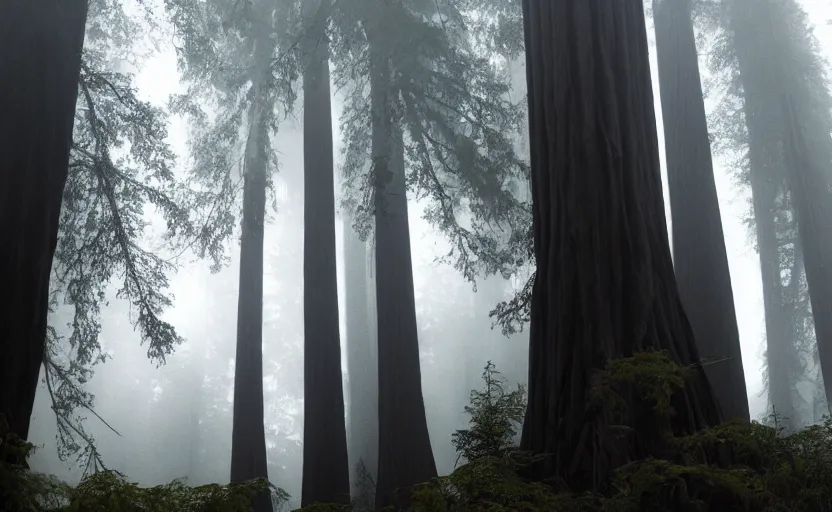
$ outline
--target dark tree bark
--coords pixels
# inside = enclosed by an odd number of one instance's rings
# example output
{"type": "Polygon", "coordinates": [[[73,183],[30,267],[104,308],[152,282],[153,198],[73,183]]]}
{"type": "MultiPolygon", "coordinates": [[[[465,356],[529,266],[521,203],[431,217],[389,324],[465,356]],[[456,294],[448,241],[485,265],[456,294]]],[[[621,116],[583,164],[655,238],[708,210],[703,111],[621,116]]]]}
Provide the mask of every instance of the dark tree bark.
{"type": "Polygon", "coordinates": [[[725,419],[737,418],[750,419],[737,320],[714,174],[689,0],[654,0],[653,7],[661,98],[672,222],[673,263],[680,296],[694,332],[700,356],[706,361],[705,371],[713,388],[725,419]]]}
{"type": "Polygon", "coordinates": [[[347,359],[349,390],[348,428],[351,471],[353,475],[353,486],[357,492],[358,476],[356,469],[360,462],[371,476],[377,474],[378,426],[378,386],[377,373],[373,370],[377,367],[374,326],[371,321],[367,271],[367,254],[366,245],[352,227],[349,218],[345,218],[343,230],[347,344],[347,359]]]}
{"type": "Polygon", "coordinates": [[[87,0],[4,0],[0,5],[0,121],[0,238],[3,248],[0,252],[0,297],[3,305],[0,309],[0,415],[5,416],[11,430],[26,440],[43,358],[47,321],[51,265],[57,242],[62,195],[67,177],[87,13],[87,0]]]}
{"type": "Polygon", "coordinates": [[[396,502],[406,506],[410,487],[435,477],[437,473],[428,431],[421,386],[420,365],[406,191],[403,145],[401,131],[392,115],[392,98],[389,91],[390,57],[384,47],[381,26],[383,9],[379,9],[377,17],[369,31],[372,128],[372,171],[375,179],[376,237],[376,288],[378,339],[378,383],[379,453],[376,495],[377,506],[382,506],[396,502]]]}
{"type": "MultiPolygon", "coordinates": [[[[766,305],[767,351],[770,401],[778,415],[787,417],[791,428],[797,427],[791,392],[794,383],[786,363],[795,356],[788,309],[783,297],[779,251],[772,212],[777,195],[791,194],[809,290],[822,369],[825,377],[832,372],[832,271],[826,263],[832,255],[832,239],[828,235],[832,222],[832,207],[828,167],[832,154],[829,139],[829,96],[824,87],[820,95],[811,87],[814,60],[809,44],[789,37],[799,6],[794,2],[750,2],[746,0],[733,0],[730,12],[734,46],[744,98],[744,108],[749,137],[752,189],[766,305]]],[[[826,393],[830,396],[832,379],[824,378],[826,393]]]]}
{"type": "Polygon", "coordinates": [[[336,263],[335,228],[334,167],[328,50],[325,31],[328,2],[306,2],[305,7],[312,18],[309,39],[305,52],[308,60],[303,79],[304,109],[304,398],[304,425],[302,506],[320,503],[350,503],[350,489],[343,396],[336,263]]]}
{"type": "Polygon", "coordinates": [[[667,426],[658,423],[630,400],[631,414],[625,419],[635,432],[622,439],[614,434],[608,413],[590,404],[590,389],[607,361],[650,348],[666,349],[677,362],[688,365],[700,360],[693,334],[683,310],[674,277],[664,213],[644,14],[641,0],[523,0],[530,121],[534,247],[537,264],[531,310],[528,403],[521,448],[550,455],[537,471],[539,477],[557,476],[574,489],[603,488],[615,468],[638,458],[662,454],[661,431],[668,426],[676,435],[692,432],[721,421],[716,401],[701,367],[670,402],[676,412],[667,426]]]}
{"type": "MultiPolygon", "coordinates": [[[[269,112],[272,107],[268,88],[273,41],[269,38],[271,11],[259,5],[258,22],[253,23],[252,34],[254,48],[252,76],[253,98],[248,114],[249,128],[244,165],[244,181],[237,328],[231,462],[231,482],[239,482],[261,477],[268,478],[264,423],[262,342],[263,324],[263,305],[264,229],[268,165],[269,112]]],[[[271,512],[270,495],[263,493],[253,497],[253,512],[271,512]]]]}

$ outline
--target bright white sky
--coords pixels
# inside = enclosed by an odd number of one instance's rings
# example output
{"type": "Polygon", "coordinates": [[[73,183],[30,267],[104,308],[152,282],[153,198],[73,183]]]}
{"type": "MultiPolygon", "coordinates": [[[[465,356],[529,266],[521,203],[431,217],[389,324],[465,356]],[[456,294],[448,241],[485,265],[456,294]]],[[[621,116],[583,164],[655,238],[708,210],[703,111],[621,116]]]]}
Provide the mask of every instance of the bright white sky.
{"type": "MultiPolygon", "coordinates": [[[[765,412],[765,397],[761,395],[762,387],[763,321],[762,294],[758,259],[742,221],[748,209],[748,193],[736,187],[721,162],[717,161],[716,179],[728,252],[743,351],[743,359],[752,415],[757,418],[765,412]]],[[[164,103],[169,95],[178,91],[179,86],[174,49],[169,45],[159,54],[150,59],[137,77],[137,83],[142,95],[153,102],[164,103]]],[[[187,336],[188,323],[198,319],[198,299],[204,291],[204,271],[198,263],[187,267],[173,280],[173,292],[177,299],[175,307],[167,317],[187,336]]],[[[438,255],[435,238],[429,231],[417,207],[411,210],[411,232],[414,239],[413,252],[417,285],[424,277],[418,270],[438,255]]],[[[827,22],[832,16],[832,5],[829,0],[801,0],[814,25],[826,57],[832,52],[832,29],[827,22]]],[[[288,134],[277,142],[285,165],[302,165],[301,140],[288,134]]],[[[174,120],[171,130],[171,144],[185,162],[187,131],[182,120],[174,120]]],[[[660,143],[663,148],[661,112],[658,87],[654,79],[654,88],[660,143]]],[[[333,106],[334,125],[336,144],[340,143],[337,123],[339,106],[336,102],[333,106]]],[[[650,42],[654,44],[652,26],[648,26],[650,42]]],[[[651,64],[656,77],[656,62],[651,54],[651,64]]]]}

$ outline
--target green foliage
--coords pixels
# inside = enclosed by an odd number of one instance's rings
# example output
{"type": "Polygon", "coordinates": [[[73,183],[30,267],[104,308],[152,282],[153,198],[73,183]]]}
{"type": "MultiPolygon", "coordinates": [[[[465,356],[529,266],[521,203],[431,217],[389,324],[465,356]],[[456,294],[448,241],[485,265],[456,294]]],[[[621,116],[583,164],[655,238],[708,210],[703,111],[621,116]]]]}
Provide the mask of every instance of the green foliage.
{"type": "Polygon", "coordinates": [[[156,22],[149,4],[141,0],[90,0],[68,175],[63,194],[59,235],[53,261],[50,289],[51,309],[44,361],[46,383],[58,423],[58,452],[62,461],[76,454],[81,465],[102,465],[92,437],[85,429],[81,411],[93,412],[94,398],[82,385],[92,378],[94,366],[107,360],[99,342],[101,306],[106,303],[108,287],[118,285],[118,297],[128,300],[134,313],[130,321],[138,328],[149,358],[161,365],[182,339],[171,324],[161,318],[165,309],[171,305],[168,276],[176,267],[163,252],[146,245],[150,227],[146,215],[152,207],[166,220],[166,235],[195,231],[187,206],[187,192],[174,177],[175,156],[167,142],[167,112],[139,98],[132,74],[118,69],[126,63],[138,65],[134,44],[148,35],[152,41],[156,22]]]}
{"type": "Polygon", "coordinates": [[[255,493],[273,491],[280,502],[285,501],[289,496],[283,491],[273,487],[264,479],[257,479],[243,483],[223,485],[211,484],[195,487],[190,487],[177,480],[164,485],[148,488],[141,488],[137,484],[128,482],[123,476],[111,471],[105,471],[94,474],[82,481],[72,494],[72,501],[64,512],[136,512],[149,510],[161,512],[197,511],[202,512],[247,512],[251,509],[250,500],[255,493]]]}
{"type": "Polygon", "coordinates": [[[512,448],[512,444],[517,433],[517,427],[522,423],[525,410],[525,389],[519,383],[515,391],[505,391],[506,380],[502,378],[492,362],[488,361],[482,375],[484,386],[482,390],[472,390],[470,394],[470,405],[465,407],[465,411],[470,417],[470,428],[456,431],[452,435],[452,444],[458,454],[458,459],[464,459],[470,462],[486,456],[499,457],[512,448]]]}
{"type": "Polygon", "coordinates": [[[599,405],[605,405],[617,413],[627,407],[626,399],[618,390],[621,384],[633,385],[644,400],[653,406],[655,412],[662,416],[669,416],[672,412],[670,405],[670,399],[673,394],[684,387],[685,380],[690,374],[691,370],[680,366],[673,362],[668,352],[663,350],[640,352],[629,358],[622,358],[610,361],[601,375],[599,383],[592,388],[592,400],[599,405]]]}
{"type": "Polygon", "coordinates": [[[264,479],[255,479],[247,482],[224,485],[210,484],[192,488],[177,480],[161,486],[143,488],[126,480],[124,476],[114,471],[100,471],[87,476],[74,488],[52,476],[30,471],[26,463],[15,463],[11,461],[24,461],[34,450],[34,445],[21,440],[14,434],[9,432],[4,418],[0,415],[0,511],[9,512],[249,512],[251,496],[260,492],[270,492],[274,503],[285,503],[289,497],[285,491],[275,487],[264,479]]]}
{"type": "Polygon", "coordinates": [[[429,199],[423,216],[449,239],[450,249],[445,258],[471,282],[478,274],[511,273],[529,259],[523,242],[531,219],[531,205],[519,198],[518,188],[528,180],[529,167],[514,149],[514,138],[522,131],[525,105],[506,100],[511,86],[504,71],[490,62],[496,50],[515,55],[522,44],[519,3],[490,0],[486,17],[472,13],[481,3],[462,1],[375,2],[368,0],[341,0],[332,16],[334,76],[336,86],[346,88],[347,98],[341,120],[344,160],[342,167],[346,191],[343,203],[362,239],[370,235],[375,214],[374,190],[375,180],[367,165],[370,159],[372,115],[367,80],[371,40],[357,28],[383,5],[384,26],[396,30],[379,29],[375,44],[383,45],[393,58],[388,94],[393,120],[404,132],[408,189],[419,199],[429,199]]]}
{"type": "Polygon", "coordinates": [[[26,510],[37,512],[51,510],[58,510],[63,504],[68,503],[71,487],[52,476],[30,471],[25,461],[27,457],[33,453],[35,448],[33,444],[21,440],[16,434],[9,432],[8,425],[4,416],[0,415],[0,510],[11,512],[26,510]]]}
{"type": "Polygon", "coordinates": [[[572,511],[587,510],[586,506],[595,501],[593,497],[579,497],[553,493],[550,487],[542,483],[528,481],[522,478],[518,474],[516,461],[509,457],[484,456],[456,469],[451,475],[435,479],[414,489],[411,510],[415,512],[448,512],[479,511],[499,512],[522,511],[572,511]]]}
{"type": "MultiPolygon", "coordinates": [[[[680,438],[671,439],[677,453],[669,460],[651,458],[633,461],[617,469],[606,494],[557,492],[546,483],[530,481],[523,476],[523,468],[530,460],[519,451],[505,450],[499,455],[476,455],[449,475],[436,478],[413,488],[409,510],[414,512],[525,511],[591,512],[740,511],[749,512],[832,512],[832,419],[827,418],[824,422],[789,435],[778,429],[755,422],[733,421],[680,438]]],[[[644,400],[652,403],[657,414],[671,415],[670,397],[683,383],[691,369],[674,364],[667,353],[653,351],[609,362],[593,391],[602,407],[619,408],[627,406],[614,390],[624,382],[641,393],[644,400]]],[[[473,424],[488,411],[505,418],[516,417],[517,396],[507,401],[513,405],[504,409],[493,408],[494,396],[506,397],[487,384],[485,391],[472,392],[471,414],[473,424]]],[[[474,444],[456,444],[458,449],[469,450],[471,446],[500,446],[507,439],[505,430],[481,428],[474,444]]],[[[484,380],[495,372],[489,363],[484,374],[484,380]]]]}

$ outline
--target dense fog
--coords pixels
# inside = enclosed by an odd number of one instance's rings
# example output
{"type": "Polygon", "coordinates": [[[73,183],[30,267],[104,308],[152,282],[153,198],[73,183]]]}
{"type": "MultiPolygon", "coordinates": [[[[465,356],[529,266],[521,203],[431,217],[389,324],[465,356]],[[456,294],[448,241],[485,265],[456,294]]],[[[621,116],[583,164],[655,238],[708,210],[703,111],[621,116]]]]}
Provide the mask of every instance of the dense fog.
{"type": "MultiPolygon", "coordinates": [[[[197,258],[190,250],[174,253],[163,245],[164,220],[148,206],[143,214],[152,227],[141,243],[178,265],[168,288],[174,299],[163,315],[185,340],[158,368],[149,358],[134,324],[136,314],[126,299],[117,296],[121,277],[116,275],[101,308],[100,342],[109,359],[94,366],[94,376],[82,386],[95,396],[95,412],[81,411],[104,465],[145,486],[185,477],[188,483],[228,482],[230,464],[240,243],[229,243],[227,264],[213,272],[210,261],[197,258]]],[[[439,475],[452,472],[458,458],[451,445],[451,434],[469,422],[464,410],[471,389],[480,387],[482,370],[489,359],[510,383],[526,384],[528,368],[528,330],[505,335],[488,314],[499,302],[509,300],[528,278],[529,268],[508,279],[496,276],[469,282],[444,257],[450,249],[449,242],[423,216],[430,200],[409,196],[408,202],[422,386],[431,443],[439,475]]],[[[263,279],[263,380],[269,479],[292,494],[291,506],[299,506],[301,494],[304,384],[303,379],[303,148],[302,109],[297,107],[282,118],[272,142],[279,167],[273,175],[273,195],[268,196],[263,279]]],[[[749,214],[749,190],[738,181],[726,157],[717,155],[715,172],[739,324],[751,416],[759,420],[769,414],[764,380],[764,323],[759,262],[746,221],[749,214]]],[[[133,42],[130,59],[112,55],[109,64],[116,71],[134,73],[140,98],[164,108],[171,95],[185,92],[177,70],[176,42],[169,24],[162,15],[152,37],[133,42]]],[[[34,469],[52,473],[69,482],[78,482],[86,470],[83,449],[60,460],[50,393],[44,380],[38,389],[29,439],[39,447],[30,462],[34,469]]],[[[336,234],[343,378],[347,418],[351,412],[350,377],[376,369],[347,367],[345,244],[365,244],[367,255],[350,270],[365,274],[367,283],[374,283],[373,240],[359,242],[339,208],[336,234]]],[[[176,175],[184,175],[193,161],[189,148],[190,127],[182,116],[172,116],[168,142],[177,156],[176,175]]],[[[832,56],[832,12],[824,0],[803,0],[826,56],[832,56]]],[[[341,182],[342,144],[340,121],[345,94],[334,90],[332,112],[336,161],[336,196],[341,182]]],[[[48,319],[60,337],[72,334],[73,306],[59,303],[48,319]]],[[[523,58],[505,64],[511,77],[513,101],[525,97],[526,79],[523,58]]],[[[800,384],[806,403],[798,408],[803,425],[820,419],[814,405],[815,384],[800,384]]],[[[657,81],[653,82],[662,154],[661,108],[657,81]]],[[[515,143],[524,158],[528,158],[527,140],[521,135],[515,143]]],[[[655,78],[654,38],[648,14],[651,61],[655,78]]],[[[708,97],[705,106],[715,110],[718,98],[708,97]]],[[[709,80],[707,67],[702,65],[703,83],[709,80]]],[[[371,310],[375,307],[372,294],[366,298],[371,310]]]]}

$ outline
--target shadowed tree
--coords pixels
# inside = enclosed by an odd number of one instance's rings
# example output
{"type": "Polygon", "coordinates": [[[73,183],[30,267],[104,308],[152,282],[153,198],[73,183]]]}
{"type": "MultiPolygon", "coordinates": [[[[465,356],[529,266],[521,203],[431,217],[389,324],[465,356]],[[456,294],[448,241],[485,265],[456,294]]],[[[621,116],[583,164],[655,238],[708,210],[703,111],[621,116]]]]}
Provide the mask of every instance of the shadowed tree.
{"type": "Polygon", "coordinates": [[[608,480],[615,468],[639,458],[663,453],[661,430],[668,427],[676,434],[689,433],[720,422],[719,409],[701,366],[695,366],[691,379],[670,400],[676,413],[665,426],[644,415],[629,398],[632,413],[613,420],[608,411],[590,404],[590,390],[607,362],[648,349],[665,349],[676,362],[689,366],[699,360],[693,333],[683,310],[674,277],[663,206],[655,119],[642,0],[611,2],[599,0],[523,0],[528,88],[534,239],[537,266],[531,308],[528,404],[520,448],[549,455],[536,471],[541,477],[557,476],[573,489],[593,488],[608,480]],[[623,424],[634,430],[621,436],[613,423],[623,424]]]}
{"type": "Polygon", "coordinates": [[[27,439],[40,369],[44,356],[49,300],[50,273],[57,242],[63,191],[67,178],[87,12],[87,0],[48,0],[44,1],[8,0],[0,5],[0,103],[0,146],[0,235],[4,248],[0,253],[0,341],[0,414],[5,416],[12,431],[27,439]]]}
{"type": "Polygon", "coordinates": [[[306,1],[303,7],[307,29],[304,54],[307,60],[303,78],[304,130],[304,382],[304,427],[302,507],[317,503],[350,503],[350,486],[343,398],[336,267],[334,169],[330,82],[326,28],[330,1],[306,1]]]}
{"type": "Polygon", "coordinates": [[[653,9],[665,143],[672,223],[673,262],[680,296],[694,332],[700,356],[707,362],[705,369],[721,407],[724,419],[739,418],[750,419],[737,321],[714,174],[689,0],[654,0],[653,9]]]}
{"type": "Polygon", "coordinates": [[[338,80],[353,86],[342,118],[345,141],[344,175],[349,192],[347,202],[354,224],[364,239],[375,221],[376,298],[378,322],[379,412],[379,456],[377,497],[379,504],[393,498],[393,490],[407,488],[436,474],[424,417],[412,283],[406,193],[409,189],[430,201],[424,217],[450,239],[451,248],[446,257],[470,281],[479,273],[491,274],[503,268],[501,244],[514,249],[513,235],[528,228],[528,205],[519,202],[514,190],[518,180],[526,178],[528,167],[516,156],[511,139],[522,119],[521,109],[504,99],[509,86],[487,57],[473,50],[474,42],[465,28],[479,24],[476,14],[463,13],[465,2],[380,2],[373,0],[342,0],[333,19],[338,43],[333,45],[338,80]],[[366,148],[372,148],[372,165],[368,173],[366,148]],[[458,217],[468,215],[470,226],[463,226],[458,217]],[[498,229],[505,237],[494,236],[498,229]]]}
{"type": "Polygon", "coordinates": [[[375,253],[378,344],[378,405],[379,435],[376,504],[378,508],[399,501],[394,494],[402,490],[405,504],[408,487],[437,476],[428,430],[421,387],[421,377],[405,178],[404,151],[400,121],[393,112],[392,67],[393,56],[389,42],[397,40],[391,31],[397,30],[389,21],[390,5],[378,1],[366,28],[369,51],[370,99],[373,187],[375,218],[375,253]]]}
{"type": "MultiPolygon", "coordinates": [[[[229,3],[223,1],[195,2],[188,0],[167,0],[166,5],[183,44],[178,48],[180,69],[189,87],[186,93],[173,99],[173,110],[189,115],[195,132],[193,145],[194,167],[191,176],[200,195],[191,207],[198,212],[208,212],[202,236],[195,247],[197,254],[212,254],[216,268],[222,261],[222,246],[235,231],[239,194],[237,169],[243,175],[239,286],[231,459],[231,478],[233,482],[267,476],[267,457],[264,427],[263,378],[263,303],[264,233],[268,192],[275,163],[271,137],[277,129],[277,108],[292,109],[295,97],[295,83],[298,77],[297,53],[281,46],[289,39],[289,29],[296,20],[295,3],[270,0],[229,3]],[[241,155],[238,149],[241,130],[247,138],[241,155]],[[215,118],[210,120],[203,108],[212,104],[215,118]]],[[[270,510],[271,502],[265,492],[254,499],[255,512],[270,510]]]]}
{"type": "MultiPolygon", "coordinates": [[[[250,73],[252,101],[247,114],[248,132],[244,158],[243,177],[243,210],[241,222],[240,265],[237,319],[237,329],[232,440],[230,473],[232,482],[240,482],[259,477],[268,478],[264,423],[262,334],[263,330],[263,301],[264,233],[269,162],[268,143],[273,97],[270,90],[271,76],[271,61],[274,45],[271,35],[273,28],[274,3],[267,0],[261,0],[254,5],[250,19],[253,50],[250,73]]],[[[254,512],[272,510],[269,495],[260,494],[253,498],[254,512]]]]}
{"type": "MultiPolygon", "coordinates": [[[[795,387],[805,372],[805,364],[798,359],[806,339],[807,318],[814,317],[814,328],[821,371],[832,366],[829,340],[832,336],[832,293],[829,289],[829,268],[824,263],[832,252],[829,237],[823,235],[832,223],[829,164],[832,159],[832,143],[829,139],[831,105],[823,64],[806,16],[798,3],[791,0],[767,0],[763,2],[731,0],[720,13],[727,32],[725,53],[735,62],[734,80],[742,98],[741,108],[745,123],[748,152],[748,176],[751,183],[766,308],[767,364],[770,401],[779,416],[787,415],[789,428],[799,428],[798,407],[801,398],[795,387]],[[811,317],[808,313],[807,294],[811,301],[811,317]]],[[[829,395],[829,379],[822,379],[829,395]]]]}

